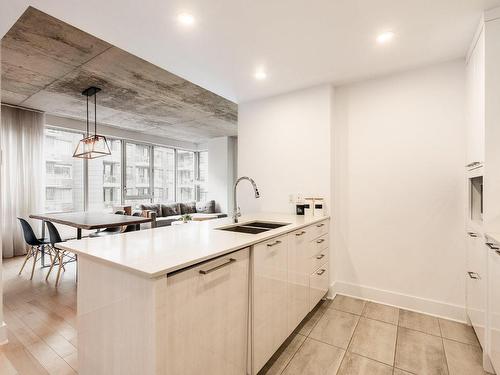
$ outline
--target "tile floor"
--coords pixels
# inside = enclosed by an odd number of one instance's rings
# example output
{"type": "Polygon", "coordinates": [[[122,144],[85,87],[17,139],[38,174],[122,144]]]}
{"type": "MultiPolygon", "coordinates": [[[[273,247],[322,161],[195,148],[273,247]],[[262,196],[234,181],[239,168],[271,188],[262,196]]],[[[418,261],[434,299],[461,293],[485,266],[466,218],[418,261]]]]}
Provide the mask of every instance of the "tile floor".
{"type": "Polygon", "coordinates": [[[269,361],[259,374],[276,375],[407,375],[412,374],[431,375],[435,374],[464,375],[486,374],[482,368],[482,352],[471,326],[397,308],[339,295],[333,300],[325,300],[307,317],[296,331],[269,361]]]}

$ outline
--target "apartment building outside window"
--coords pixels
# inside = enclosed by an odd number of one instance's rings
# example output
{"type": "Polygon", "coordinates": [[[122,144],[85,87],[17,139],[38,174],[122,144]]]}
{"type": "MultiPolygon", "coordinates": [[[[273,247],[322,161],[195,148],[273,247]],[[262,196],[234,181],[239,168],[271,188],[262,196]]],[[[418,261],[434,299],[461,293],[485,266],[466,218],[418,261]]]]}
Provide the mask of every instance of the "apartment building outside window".
{"type": "Polygon", "coordinates": [[[194,152],[178,150],[177,153],[177,200],[182,201],[191,201],[195,200],[195,156],[194,152]]]}
{"type": "Polygon", "coordinates": [[[199,201],[206,201],[208,198],[207,184],[208,180],[208,151],[202,151],[197,153],[198,161],[198,169],[197,167],[198,174],[196,186],[197,192],[197,196],[199,201]]]}
{"type": "Polygon", "coordinates": [[[105,211],[112,212],[113,206],[120,205],[121,201],[121,141],[114,139],[108,139],[108,143],[110,147],[111,155],[96,159],[88,160],[88,209],[91,211],[105,211]]]}
{"type": "Polygon", "coordinates": [[[45,128],[44,148],[45,168],[45,212],[57,212],[80,211],[84,209],[84,167],[83,160],[73,158],[73,152],[78,142],[81,138],[81,134],[48,128],[45,128]]]}

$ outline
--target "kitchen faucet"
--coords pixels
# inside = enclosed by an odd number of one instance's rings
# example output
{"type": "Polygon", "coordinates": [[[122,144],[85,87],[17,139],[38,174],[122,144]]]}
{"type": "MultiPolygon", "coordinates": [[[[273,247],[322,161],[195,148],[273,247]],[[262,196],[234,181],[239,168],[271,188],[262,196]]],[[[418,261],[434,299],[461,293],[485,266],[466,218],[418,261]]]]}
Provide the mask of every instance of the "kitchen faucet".
{"type": "Polygon", "coordinates": [[[237,187],[239,182],[243,180],[247,180],[252,184],[255,194],[255,198],[259,198],[261,196],[260,195],[259,191],[255,182],[252,178],[245,176],[244,176],[237,179],[234,185],[234,193],[233,200],[234,198],[233,204],[234,202],[233,208],[234,206],[233,217],[233,221],[234,223],[238,223],[238,219],[241,215],[240,209],[237,203],[237,187]]]}

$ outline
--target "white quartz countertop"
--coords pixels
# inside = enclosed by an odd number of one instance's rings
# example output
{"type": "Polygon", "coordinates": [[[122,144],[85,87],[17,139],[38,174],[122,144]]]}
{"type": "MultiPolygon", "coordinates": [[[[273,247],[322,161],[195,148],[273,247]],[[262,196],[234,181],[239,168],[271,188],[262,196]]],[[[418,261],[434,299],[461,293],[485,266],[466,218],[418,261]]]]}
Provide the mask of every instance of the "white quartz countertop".
{"type": "Polygon", "coordinates": [[[219,230],[215,228],[233,225],[231,218],[224,218],[144,230],[97,238],[89,238],[64,242],[56,245],[60,248],[94,260],[104,262],[110,265],[131,271],[147,278],[155,278],[166,274],[237,250],[301,228],[329,218],[323,217],[308,218],[301,216],[282,214],[262,213],[242,216],[239,220],[239,224],[257,220],[270,222],[289,223],[289,225],[263,232],[259,234],[250,234],[219,230]]]}

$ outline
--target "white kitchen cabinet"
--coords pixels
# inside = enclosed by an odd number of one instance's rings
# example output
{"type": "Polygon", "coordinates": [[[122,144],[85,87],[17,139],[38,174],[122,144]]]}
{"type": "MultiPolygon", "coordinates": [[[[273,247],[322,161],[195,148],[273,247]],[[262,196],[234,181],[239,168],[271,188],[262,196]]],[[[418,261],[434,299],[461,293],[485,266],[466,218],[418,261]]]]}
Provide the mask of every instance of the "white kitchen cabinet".
{"type": "Polygon", "coordinates": [[[254,245],[252,254],[253,270],[253,304],[252,368],[252,373],[257,373],[286,339],[288,335],[287,310],[288,264],[288,235],[283,235],[261,243],[254,245]]]}
{"type": "Polygon", "coordinates": [[[312,240],[309,249],[310,249],[309,262],[309,274],[316,270],[325,263],[328,262],[329,246],[328,233],[318,238],[312,240]]]}
{"type": "Polygon", "coordinates": [[[484,246],[484,238],[480,233],[472,231],[468,231],[466,235],[466,247],[467,251],[466,260],[467,264],[466,275],[466,309],[470,320],[482,347],[485,348],[486,307],[487,295],[487,252],[484,246]]]}
{"type": "Polygon", "coordinates": [[[309,240],[312,240],[317,238],[328,233],[328,221],[321,221],[321,222],[308,226],[309,230],[308,235],[309,240]]]}
{"type": "Polygon", "coordinates": [[[288,305],[287,309],[288,317],[288,335],[292,332],[309,312],[309,278],[310,274],[309,265],[311,241],[309,239],[312,228],[308,227],[289,234],[288,263],[288,305]]]}
{"type": "Polygon", "coordinates": [[[329,272],[328,263],[326,263],[310,275],[310,310],[312,310],[325,295],[328,291],[329,285],[329,272]]]}
{"type": "Polygon", "coordinates": [[[167,374],[197,375],[202,374],[234,375],[247,373],[247,350],[248,346],[247,325],[248,311],[249,249],[247,248],[167,276],[167,303],[166,334],[167,374]]]}
{"type": "Polygon", "coordinates": [[[475,40],[470,52],[466,67],[466,103],[467,109],[466,113],[467,145],[467,164],[470,165],[474,163],[484,163],[485,154],[485,61],[485,45],[484,30],[481,29],[478,36],[475,40]]]}
{"type": "Polygon", "coordinates": [[[500,373],[500,281],[500,244],[496,243],[487,243],[489,275],[489,326],[490,358],[493,366],[497,374],[500,373]]]}

